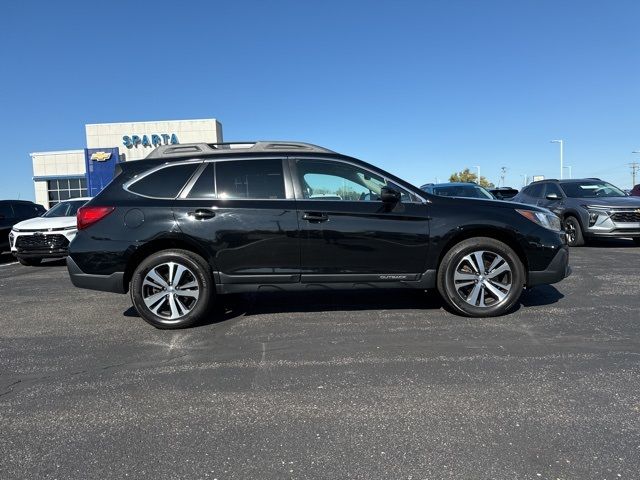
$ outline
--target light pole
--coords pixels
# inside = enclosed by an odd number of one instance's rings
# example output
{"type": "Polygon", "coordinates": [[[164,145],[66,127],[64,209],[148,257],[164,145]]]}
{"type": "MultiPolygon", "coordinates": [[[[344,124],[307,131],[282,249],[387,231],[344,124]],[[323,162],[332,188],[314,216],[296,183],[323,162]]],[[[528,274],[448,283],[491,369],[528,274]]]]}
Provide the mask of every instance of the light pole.
{"type": "Polygon", "coordinates": [[[568,165],[566,166],[563,167],[569,170],[569,179],[572,179],[572,165],[568,165]]]}
{"type": "Polygon", "coordinates": [[[553,140],[549,143],[558,143],[560,146],[560,179],[563,179],[563,169],[564,171],[563,162],[563,140],[559,139],[561,140],[553,140]]]}
{"type": "Polygon", "coordinates": [[[473,167],[477,169],[477,180],[476,182],[479,186],[480,182],[480,167],[481,166],[477,165],[473,167]]]}

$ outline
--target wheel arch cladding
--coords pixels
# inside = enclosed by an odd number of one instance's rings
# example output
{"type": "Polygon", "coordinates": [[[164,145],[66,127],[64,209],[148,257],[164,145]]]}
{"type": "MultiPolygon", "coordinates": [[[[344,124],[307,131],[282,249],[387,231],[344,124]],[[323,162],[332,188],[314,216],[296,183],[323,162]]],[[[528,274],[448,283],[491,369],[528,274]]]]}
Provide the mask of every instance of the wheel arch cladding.
{"type": "Polygon", "coordinates": [[[514,234],[506,230],[495,228],[473,228],[469,229],[461,230],[449,238],[443,246],[439,254],[437,266],[437,271],[439,271],[443,259],[449,250],[459,243],[465,240],[478,237],[487,237],[501,242],[512,248],[522,263],[525,270],[525,274],[528,274],[529,267],[527,258],[524,250],[517,240],[514,234]]]}
{"type": "Polygon", "coordinates": [[[146,243],[135,251],[127,263],[123,280],[125,291],[128,291],[130,282],[134,272],[140,263],[153,254],[164,250],[177,249],[189,251],[202,257],[207,264],[211,267],[208,256],[205,250],[196,243],[187,240],[175,238],[162,238],[146,243]]]}

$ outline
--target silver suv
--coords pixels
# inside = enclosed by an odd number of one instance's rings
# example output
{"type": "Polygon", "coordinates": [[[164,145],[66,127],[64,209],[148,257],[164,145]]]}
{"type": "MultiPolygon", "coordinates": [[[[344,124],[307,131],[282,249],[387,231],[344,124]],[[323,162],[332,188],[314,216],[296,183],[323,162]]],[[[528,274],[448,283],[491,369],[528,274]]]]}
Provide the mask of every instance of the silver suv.
{"type": "Polygon", "coordinates": [[[629,196],[620,189],[609,183],[596,178],[569,180],[545,180],[531,183],[514,197],[511,201],[532,205],[536,205],[547,208],[557,214],[562,220],[570,246],[582,246],[588,237],[618,237],[633,238],[636,245],[640,245],[640,198],[629,196]]]}

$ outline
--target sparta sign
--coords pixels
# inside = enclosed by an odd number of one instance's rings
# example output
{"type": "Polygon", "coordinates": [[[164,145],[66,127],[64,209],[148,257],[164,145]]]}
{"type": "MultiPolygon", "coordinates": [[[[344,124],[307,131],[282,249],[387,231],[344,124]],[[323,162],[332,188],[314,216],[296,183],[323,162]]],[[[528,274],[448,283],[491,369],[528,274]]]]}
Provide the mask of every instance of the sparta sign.
{"type": "Polygon", "coordinates": [[[156,147],[162,145],[179,144],[177,135],[175,133],[171,134],[155,134],[138,136],[140,135],[123,136],[123,145],[127,148],[137,148],[138,146],[147,147],[156,147]]]}

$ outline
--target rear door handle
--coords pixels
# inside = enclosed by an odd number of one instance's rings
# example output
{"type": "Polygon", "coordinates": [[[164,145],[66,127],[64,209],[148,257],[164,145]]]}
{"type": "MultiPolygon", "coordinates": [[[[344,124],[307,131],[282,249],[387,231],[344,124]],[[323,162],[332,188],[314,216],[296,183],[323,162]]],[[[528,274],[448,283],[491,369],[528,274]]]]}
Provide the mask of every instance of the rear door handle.
{"type": "Polygon", "coordinates": [[[214,218],[216,214],[213,210],[207,209],[198,209],[193,212],[188,212],[187,214],[188,216],[198,220],[204,220],[214,218]]]}
{"type": "Polygon", "coordinates": [[[303,219],[308,221],[311,222],[324,222],[328,220],[329,218],[327,214],[326,213],[314,212],[305,212],[302,217],[303,219]]]}

